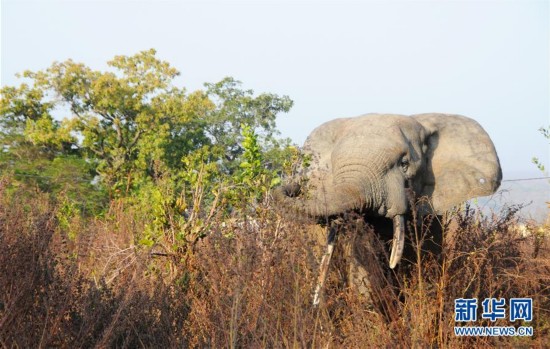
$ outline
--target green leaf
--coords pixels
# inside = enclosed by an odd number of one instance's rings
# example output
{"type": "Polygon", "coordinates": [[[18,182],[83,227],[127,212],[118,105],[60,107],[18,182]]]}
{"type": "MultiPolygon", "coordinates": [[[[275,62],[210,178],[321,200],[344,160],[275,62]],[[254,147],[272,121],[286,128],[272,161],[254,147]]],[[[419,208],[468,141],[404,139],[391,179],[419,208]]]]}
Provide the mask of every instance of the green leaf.
{"type": "Polygon", "coordinates": [[[281,179],[278,177],[274,177],[273,179],[272,177],[270,184],[270,188],[272,188],[280,184],[281,183],[281,179]]]}

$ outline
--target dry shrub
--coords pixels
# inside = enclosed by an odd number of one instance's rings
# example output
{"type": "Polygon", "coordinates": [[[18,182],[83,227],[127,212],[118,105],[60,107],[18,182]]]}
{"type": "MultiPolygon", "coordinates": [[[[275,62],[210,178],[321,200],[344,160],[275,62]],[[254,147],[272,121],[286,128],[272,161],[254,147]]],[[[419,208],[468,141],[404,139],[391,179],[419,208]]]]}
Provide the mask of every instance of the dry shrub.
{"type": "MultiPolygon", "coordinates": [[[[439,318],[439,340],[441,344],[453,346],[476,345],[524,345],[542,347],[550,341],[550,236],[524,236],[516,229],[519,220],[515,214],[522,207],[514,206],[503,209],[499,215],[485,216],[467,207],[464,213],[455,215],[456,227],[447,235],[443,249],[443,262],[435,277],[441,291],[440,301],[443,311],[439,318]],[[533,322],[513,325],[534,326],[534,336],[521,338],[491,337],[457,337],[453,336],[454,318],[454,298],[477,298],[479,302],[490,297],[508,299],[529,297],[533,299],[533,322]]],[[[508,318],[494,322],[479,319],[476,325],[487,326],[511,326],[508,318]]]]}
{"type": "MultiPolygon", "coordinates": [[[[270,204],[260,207],[249,217],[230,220],[218,218],[211,222],[208,235],[186,252],[155,253],[157,246],[150,249],[134,245],[135,237],[140,235],[146,222],[128,207],[115,202],[105,217],[74,220],[79,237],[72,242],[55,219],[57,208],[43,194],[6,195],[0,185],[0,347],[199,347],[203,348],[310,347],[358,348],[373,347],[544,347],[550,340],[550,239],[548,231],[525,236],[518,233],[515,209],[505,210],[498,216],[485,216],[469,208],[452,216],[451,224],[445,224],[441,254],[415,253],[414,244],[425,237],[430,218],[409,233],[409,254],[396,271],[387,268],[388,236],[380,237],[361,219],[350,217],[340,227],[337,247],[320,307],[312,307],[312,296],[324,246],[317,234],[322,230],[290,213],[284,213],[270,204]],[[534,337],[455,337],[454,298],[532,297],[534,305],[534,321],[523,324],[534,328],[534,337]],[[353,252],[368,266],[371,299],[359,294],[348,278],[353,252]]],[[[511,325],[507,320],[493,322],[478,320],[475,325],[511,325]]]]}
{"type": "MultiPolygon", "coordinates": [[[[364,222],[355,218],[347,220],[340,229],[337,247],[324,293],[324,301],[317,310],[310,305],[320,259],[319,242],[303,224],[287,218],[258,220],[238,228],[216,227],[208,238],[202,241],[194,258],[194,275],[190,290],[191,312],[187,322],[189,338],[195,347],[328,347],[356,348],[369,347],[457,347],[518,346],[543,347],[549,338],[550,304],[550,247],[548,237],[535,236],[523,237],[516,230],[515,208],[506,209],[498,216],[484,217],[480,212],[468,208],[449,217],[450,224],[445,224],[444,241],[437,256],[423,250],[419,255],[413,247],[417,239],[426,240],[427,226],[437,224],[433,217],[420,224],[417,232],[409,231],[409,259],[395,272],[387,267],[387,241],[379,238],[364,222]],[[454,321],[454,300],[458,298],[476,298],[480,301],[489,298],[533,297],[535,320],[523,326],[533,326],[535,335],[531,337],[458,337],[454,335],[454,326],[464,325],[454,321]],[[366,264],[371,288],[370,299],[358,294],[348,278],[352,248],[366,264]]],[[[507,319],[494,322],[479,319],[475,326],[511,326],[507,319]]]]}
{"type": "Polygon", "coordinates": [[[311,306],[311,297],[316,275],[317,261],[312,252],[314,243],[303,226],[272,215],[269,219],[256,220],[228,227],[223,225],[214,226],[211,234],[201,242],[193,259],[193,276],[190,288],[190,302],[191,311],[187,322],[189,337],[193,347],[305,347],[314,346],[314,338],[322,338],[317,312],[311,306]]]}
{"type": "MultiPolygon", "coordinates": [[[[51,206],[46,196],[39,193],[31,197],[9,196],[4,193],[4,186],[0,186],[0,287],[0,346],[28,348],[39,347],[80,347],[87,348],[120,347],[124,348],[184,346],[186,342],[183,333],[183,324],[187,311],[183,289],[178,283],[168,284],[157,278],[147,277],[148,256],[133,249],[134,261],[118,272],[109,285],[105,281],[105,275],[112,276],[111,272],[91,278],[97,267],[86,269],[92,264],[90,255],[78,255],[91,245],[96,246],[112,246],[112,240],[101,240],[106,236],[83,225],[80,230],[94,236],[87,236],[88,244],[70,241],[57,224],[55,217],[55,208],[51,206]]],[[[96,254],[97,261],[107,260],[113,251],[106,249],[96,254]]],[[[108,230],[116,231],[116,223],[108,230]]],[[[126,231],[131,237],[132,231],[126,231]]],[[[131,240],[126,237],[119,240],[131,240]]]]}

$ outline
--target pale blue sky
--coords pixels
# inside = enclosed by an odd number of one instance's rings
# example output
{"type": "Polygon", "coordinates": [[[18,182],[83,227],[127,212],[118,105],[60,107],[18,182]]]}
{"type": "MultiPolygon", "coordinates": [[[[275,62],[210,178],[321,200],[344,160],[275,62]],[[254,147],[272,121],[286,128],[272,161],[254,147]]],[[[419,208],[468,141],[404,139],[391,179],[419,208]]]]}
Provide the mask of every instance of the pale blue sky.
{"type": "Polygon", "coordinates": [[[506,178],[541,175],[531,163],[532,156],[538,156],[550,166],[548,143],[537,130],[541,126],[550,124],[550,12],[547,1],[279,1],[48,1],[1,0],[1,85],[19,84],[13,74],[26,69],[44,69],[53,62],[71,58],[85,63],[95,69],[104,69],[106,61],[119,54],[131,55],[141,50],[155,48],[160,58],[167,60],[182,72],[175,84],[194,90],[202,87],[203,82],[214,82],[231,75],[256,92],[270,92],[289,95],[295,102],[294,110],[279,117],[278,124],[284,135],[301,144],[312,129],[321,123],[336,117],[353,116],[369,112],[386,112],[408,114],[426,112],[458,113],[477,119],[494,140],[506,178]]]}

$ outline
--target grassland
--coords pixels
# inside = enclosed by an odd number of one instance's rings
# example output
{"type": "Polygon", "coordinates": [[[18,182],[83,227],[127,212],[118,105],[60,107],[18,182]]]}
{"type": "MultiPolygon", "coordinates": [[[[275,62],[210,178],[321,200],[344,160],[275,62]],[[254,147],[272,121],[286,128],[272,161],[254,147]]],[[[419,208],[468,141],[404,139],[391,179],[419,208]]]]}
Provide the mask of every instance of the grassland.
{"type": "MultiPolygon", "coordinates": [[[[59,222],[59,205],[40,192],[6,195],[3,181],[0,193],[0,348],[62,347],[67,348],[167,348],[171,347],[230,348],[287,348],[446,347],[546,347],[550,341],[550,229],[543,225],[526,234],[518,231],[515,209],[511,207],[489,217],[472,209],[451,214],[452,224],[447,225],[441,255],[422,254],[419,258],[410,260],[394,272],[386,268],[385,246],[361,223],[350,221],[341,235],[321,304],[315,309],[311,304],[322,249],[311,229],[312,221],[282,210],[267,199],[248,217],[216,218],[209,223],[208,232],[185,252],[174,250],[160,240],[150,248],[140,245],[134,240],[149,222],[121,202],[113,201],[107,213],[100,217],[77,217],[68,222],[59,222]],[[531,297],[534,303],[534,320],[524,324],[534,328],[533,337],[458,337],[454,335],[454,299],[462,297],[482,299],[488,297],[531,297]],[[373,302],[368,302],[348,284],[346,246],[359,243],[369,247],[362,250],[371,261],[370,267],[373,302]]],[[[492,323],[487,320],[475,322],[480,326],[496,325],[510,326],[508,319],[492,323]]],[[[423,234],[422,229],[408,237],[413,244],[423,234]]]]}

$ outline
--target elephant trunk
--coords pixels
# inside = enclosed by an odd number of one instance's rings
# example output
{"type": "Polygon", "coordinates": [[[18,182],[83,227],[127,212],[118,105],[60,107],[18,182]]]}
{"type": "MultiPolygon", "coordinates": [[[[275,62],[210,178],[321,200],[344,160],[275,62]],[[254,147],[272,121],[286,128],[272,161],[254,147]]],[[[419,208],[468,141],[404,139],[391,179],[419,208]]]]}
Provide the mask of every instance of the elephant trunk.
{"type": "Polygon", "coordinates": [[[293,183],[277,188],[273,193],[275,200],[282,203],[286,206],[308,215],[315,217],[325,217],[339,214],[354,208],[355,204],[351,203],[350,197],[344,193],[350,193],[350,189],[339,192],[330,186],[324,186],[313,191],[306,191],[304,194],[302,187],[295,183],[293,183]]]}
{"type": "MultiPolygon", "coordinates": [[[[338,202],[320,202],[320,200],[313,198],[302,200],[296,198],[300,193],[301,189],[299,185],[294,183],[276,189],[274,193],[276,200],[281,201],[286,205],[293,207],[304,213],[317,217],[329,216],[344,212],[344,211],[338,202]]],[[[403,255],[405,238],[405,218],[403,214],[397,214],[392,218],[393,224],[393,238],[389,263],[390,268],[394,269],[400,261],[403,255]]]]}

